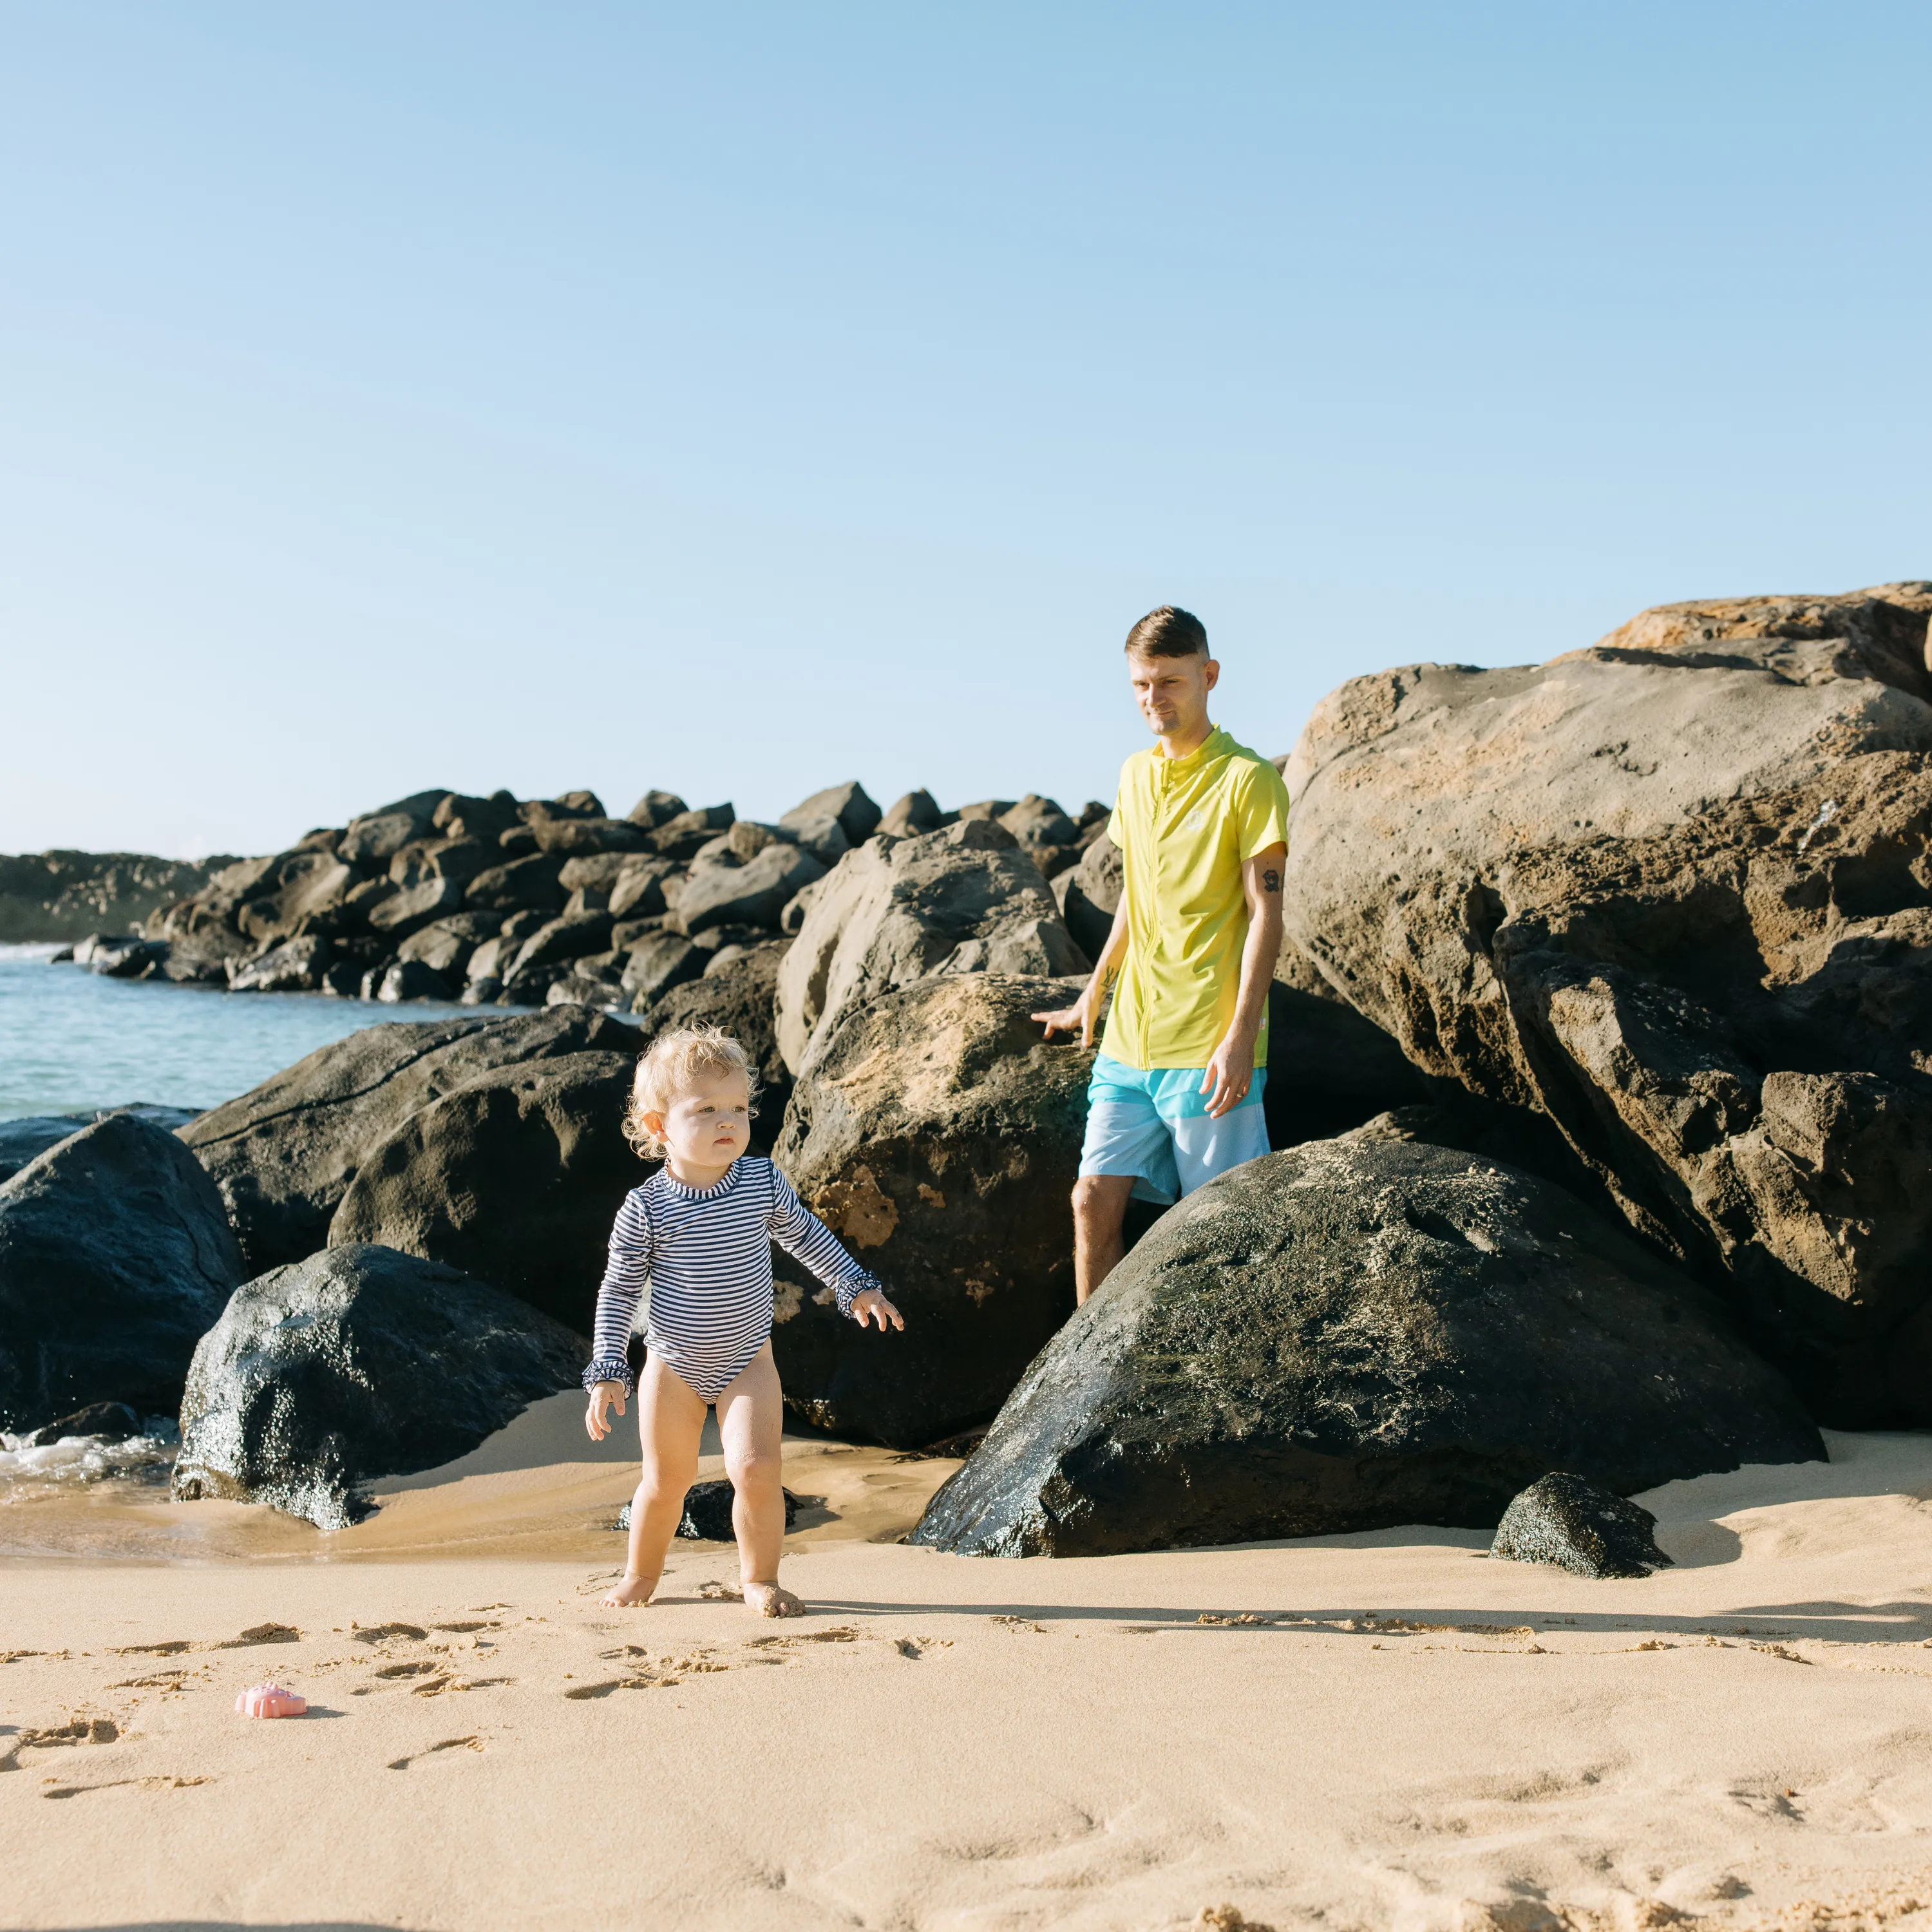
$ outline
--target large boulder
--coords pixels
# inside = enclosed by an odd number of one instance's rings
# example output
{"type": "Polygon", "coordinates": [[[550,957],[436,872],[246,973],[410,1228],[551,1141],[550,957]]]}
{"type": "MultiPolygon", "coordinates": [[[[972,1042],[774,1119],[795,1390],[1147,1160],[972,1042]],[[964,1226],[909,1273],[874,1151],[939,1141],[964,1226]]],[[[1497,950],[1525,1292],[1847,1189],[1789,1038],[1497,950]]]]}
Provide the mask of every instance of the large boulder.
{"type": "Polygon", "coordinates": [[[332,1531],[363,1514],[355,1489],[373,1478],[432,1468],[469,1452],[536,1400],[574,1384],[589,1346],[580,1337],[498,1289],[449,1268],[376,1246],[341,1246],[270,1272],[239,1288],[195,1351],[182,1406],[182,1444],[172,1479],[173,1495],[184,1502],[215,1497],[270,1504],[332,1531]]]}
{"type": "Polygon", "coordinates": [[[825,877],[826,868],[800,846],[773,840],[744,862],[694,864],[676,899],[672,922],[682,932],[692,935],[718,926],[748,924],[776,931],[784,907],[803,888],[825,877]]]}
{"type": "Polygon", "coordinates": [[[1070,936],[1040,873],[1006,830],[986,820],[902,838],[880,833],[845,857],[815,889],[778,977],[778,1044],[788,1066],[800,1070],[815,1037],[832,1032],[850,1012],[928,974],[1008,974],[1057,977],[1088,970],[1089,961],[1070,936]]]}
{"type": "Polygon", "coordinates": [[[0,1426],[16,1432],[34,1429],[92,1402],[120,1402],[146,1415],[174,1412],[194,1348],[242,1278],[242,1262],[215,1187],[173,1132],[130,1110],[111,1113],[46,1149],[0,1185],[0,1426]]]}
{"type": "Polygon", "coordinates": [[[789,1406],[815,1426],[907,1448],[927,1444],[988,1418],[1074,1308],[1069,1196],[1076,1174],[1092,1054],[1076,1044],[1045,1042],[1029,1014],[1073,997],[1069,982],[994,974],[936,976],[890,992],[848,1016],[815,1049],[800,1075],[775,1157],[804,1199],[858,1258],[880,1276],[906,1316],[905,1330],[880,1335],[839,1317],[830,1293],[788,1257],[775,1257],[782,1281],[774,1342],[789,1406]]]}
{"type": "Polygon", "coordinates": [[[1119,848],[1104,832],[1088,845],[1075,865],[1058,872],[1052,881],[1052,892],[1073,939],[1090,957],[1097,959],[1110,935],[1114,916],[1124,891],[1124,858],[1119,848]]]}
{"type": "Polygon", "coordinates": [[[1172,1208],[1041,1353],[975,1454],[935,1496],[912,1540],[964,1554],[1078,1556],[1360,1531],[1418,1522],[1490,1528],[1519,1490],[1556,1468],[1579,1473],[1621,1495],[1742,1464],[1822,1460],[1824,1447],[1785,1379],[1746,1346],[1712,1298],[1573,1196],[1520,1170],[1424,1144],[1378,1138],[1374,1128],[1260,1159],[1226,1174],[1172,1208]]]}
{"type": "Polygon", "coordinates": [[[323,1047],[238,1098],[198,1117],[180,1133],[219,1188],[251,1274],[300,1259],[326,1244],[331,1220],[365,1158],[412,1115],[476,1078],[588,1051],[635,1052],[634,1031],[602,1016],[566,1008],[489,1021],[454,1020],[371,1027],[323,1047]]]}
{"type": "Polygon", "coordinates": [[[1594,646],[1537,667],[1495,670],[1420,664],[1351,682],[1318,705],[1286,771],[1296,803],[1286,894],[1288,933],[1352,1004],[1399,1040],[1408,1059],[1481,1095],[1546,1112],[1645,1238],[1727,1294],[1756,1341],[1791,1371],[1820,1418],[1847,1428],[1932,1423],[1932,1078],[1923,1047],[1932,1032],[1932,680],[1924,656],[1932,584],[1906,584],[1830,598],[1782,598],[1673,606],[1646,613],[1594,646]]]}
{"type": "Polygon", "coordinates": [[[472,909],[507,914],[533,910],[553,914],[562,911],[567,895],[560,880],[564,860],[554,854],[534,853],[482,871],[467,884],[464,902],[472,909]]]}
{"type": "Polygon", "coordinates": [[[626,1028],[621,1049],[587,1051],[491,1066],[427,1102],[365,1150],[327,1228],[329,1246],[375,1244],[487,1276],[497,1286],[578,1329],[590,1329],[612,1222],[626,1194],[645,1176],[621,1129],[635,1064],[637,1036],[626,1028]]]}
{"type": "Polygon", "coordinates": [[[200,1110],[143,1103],[131,1103],[122,1108],[61,1115],[18,1117],[0,1121],[0,1182],[8,1180],[40,1154],[115,1112],[133,1114],[171,1132],[196,1118],[200,1110]]]}

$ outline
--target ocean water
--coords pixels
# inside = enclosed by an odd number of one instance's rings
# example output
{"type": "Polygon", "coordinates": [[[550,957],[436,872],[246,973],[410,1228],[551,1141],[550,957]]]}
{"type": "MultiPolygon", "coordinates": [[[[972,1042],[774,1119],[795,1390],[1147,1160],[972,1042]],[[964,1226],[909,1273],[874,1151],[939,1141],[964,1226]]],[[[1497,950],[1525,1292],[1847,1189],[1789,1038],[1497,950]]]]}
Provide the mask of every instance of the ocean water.
{"type": "Polygon", "coordinates": [[[139,1102],[202,1109],[237,1096],[319,1047],[372,1024],[418,1024],[454,1015],[477,1018],[478,1009],[425,1003],[396,1006],[303,994],[230,994],[216,988],[112,980],[68,964],[50,964],[56,946],[0,945],[0,1119],[75,1112],[139,1102]]]}

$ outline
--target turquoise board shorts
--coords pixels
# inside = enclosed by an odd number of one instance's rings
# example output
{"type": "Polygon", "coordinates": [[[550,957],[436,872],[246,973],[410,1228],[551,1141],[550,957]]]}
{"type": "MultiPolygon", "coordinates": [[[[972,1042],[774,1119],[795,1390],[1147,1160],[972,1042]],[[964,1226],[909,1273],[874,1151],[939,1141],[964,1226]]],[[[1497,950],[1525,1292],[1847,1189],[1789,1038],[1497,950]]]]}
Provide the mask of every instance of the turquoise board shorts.
{"type": "Polygon", "coordinates": [[[1256,1069],[1246,1097],[1219,1120],[1208,1117],[1204,1093],[1204,1068],[1137,1070],[1102,1054],[1096,1058],[1088,1088],[1089,1112],[1078,1169],[1080,1175],[1134,1176],[1133,1198],[1168,1206],[1221,1174],[1270,1151],[1262,1100],[1266,1070],[1256,1069]]]}

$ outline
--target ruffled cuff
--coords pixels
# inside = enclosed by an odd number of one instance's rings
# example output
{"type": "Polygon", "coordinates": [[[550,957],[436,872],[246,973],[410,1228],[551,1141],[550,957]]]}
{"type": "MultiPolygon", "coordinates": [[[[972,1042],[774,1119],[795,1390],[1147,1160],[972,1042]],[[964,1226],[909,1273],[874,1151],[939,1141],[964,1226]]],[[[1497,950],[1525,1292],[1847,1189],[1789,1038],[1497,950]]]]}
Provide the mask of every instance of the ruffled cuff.
{"type": "Polygon", "coordinates": [[[622,1384],[628,1397],[635,1394],[635,1380],[627,1360],[622,1356],[594,1359],[583,1374],[582,1385],[587,1392],[599,1382],[608,1382],[622,1384]]]}
{"type": "Polygon", "coordinates": [[[850,1318],[856,1298],[866,1292],[875,1291],[884,1294],[884,1284],[877,1277],[860,1268],[841,1277],[832,1284],[840,1316],[850,1318]]]}

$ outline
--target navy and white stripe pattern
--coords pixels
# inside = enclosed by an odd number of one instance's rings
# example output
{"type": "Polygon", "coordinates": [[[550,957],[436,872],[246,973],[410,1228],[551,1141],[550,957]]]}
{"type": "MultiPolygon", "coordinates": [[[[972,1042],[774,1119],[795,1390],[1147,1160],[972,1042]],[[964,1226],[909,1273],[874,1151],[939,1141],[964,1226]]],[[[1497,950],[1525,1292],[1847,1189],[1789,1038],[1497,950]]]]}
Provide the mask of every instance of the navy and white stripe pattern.
{"type": "Polygon", "coordinates": [[[614,1223],[595,1316],[593,1358],[583,1378],[586,1388],[605,1380],[635,1390],[625,1349],[648,1282],[647,1348],[707,1402],[713,1402],[759,1354],[773,1327],[774,1295],[770,1244],[774,1238],[833,1291],[841,1315],[849,1315],[856,1296],[883,1285],[850,1256],[825,1225],[806,1208],[788,1182],[770,1160],[742,1155],[713,1186],[698,1191],[681,1185],[664,1168],[627,1196],[614,1223]]]}

